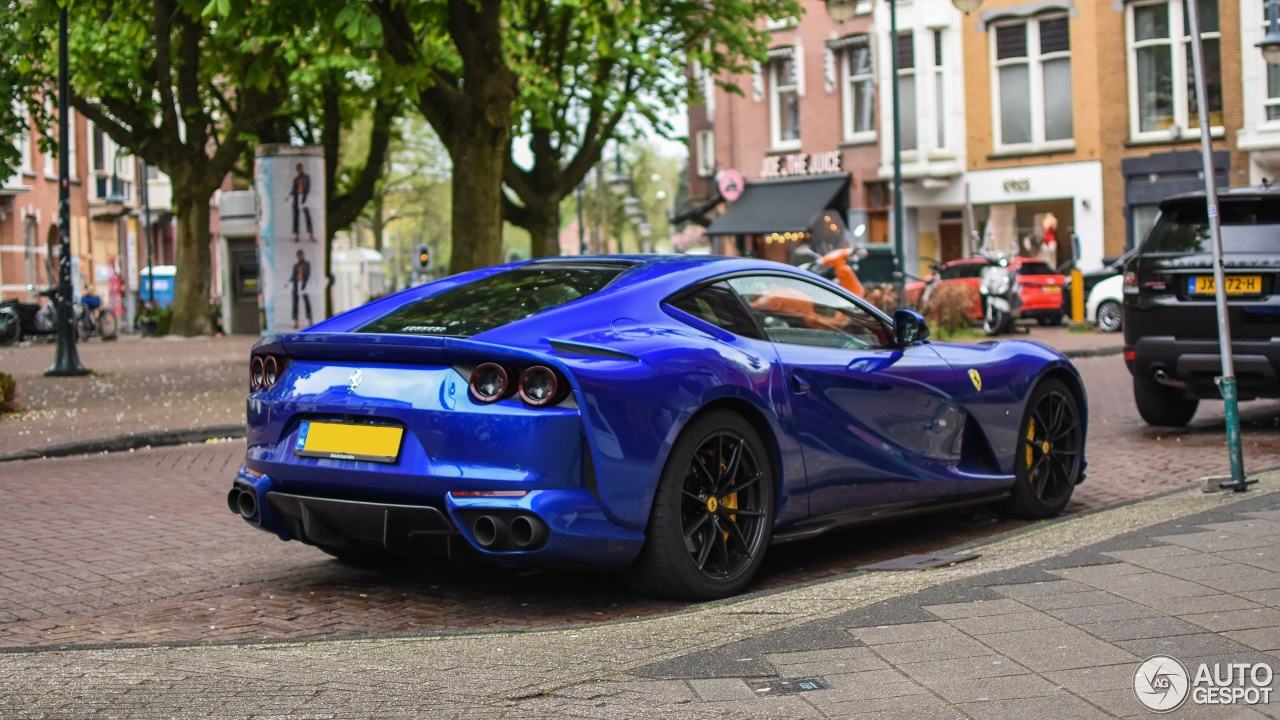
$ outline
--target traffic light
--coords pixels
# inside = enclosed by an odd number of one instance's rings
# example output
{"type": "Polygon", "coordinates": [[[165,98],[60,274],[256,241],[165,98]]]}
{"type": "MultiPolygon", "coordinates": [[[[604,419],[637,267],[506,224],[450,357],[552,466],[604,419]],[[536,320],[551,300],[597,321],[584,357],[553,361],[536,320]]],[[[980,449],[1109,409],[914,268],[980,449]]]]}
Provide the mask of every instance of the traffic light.
{"type": "Polygon", "coordinates": [[[420,245],[418,251],[419,269],[424,271],[428,269],[430,265],[430,248],[425,245],[420,245]]]}

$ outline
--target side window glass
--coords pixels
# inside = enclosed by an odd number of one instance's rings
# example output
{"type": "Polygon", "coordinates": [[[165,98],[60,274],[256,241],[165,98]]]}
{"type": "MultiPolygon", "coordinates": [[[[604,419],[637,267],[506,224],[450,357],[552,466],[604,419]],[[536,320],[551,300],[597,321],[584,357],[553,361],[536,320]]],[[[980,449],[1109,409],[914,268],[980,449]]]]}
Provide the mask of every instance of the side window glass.
{"type": "Polygon", "coordinates": [[[717,283],[683,295],[670,301],[669,304],[704,321],[738,336],[763,340],[757,327],[737,296],[729,287],[722,283],[717,283]]]}
{"type": "Polygon", "coordinates": [[[962,265],[951,265],[943,268],[940,273],[940,280],[952,280],[962,277],[963,269],[964,269],[962,265]]]}
{"type": "Polygon", "coordinates": [[[764,330],[769,340],[776,343],[854,349],[878,349],[891,345],[891,335],[879,318],[837,293],[802,280],[778,276],[747,276],[731,279],[727,282],[746,302],[764,330]]]}

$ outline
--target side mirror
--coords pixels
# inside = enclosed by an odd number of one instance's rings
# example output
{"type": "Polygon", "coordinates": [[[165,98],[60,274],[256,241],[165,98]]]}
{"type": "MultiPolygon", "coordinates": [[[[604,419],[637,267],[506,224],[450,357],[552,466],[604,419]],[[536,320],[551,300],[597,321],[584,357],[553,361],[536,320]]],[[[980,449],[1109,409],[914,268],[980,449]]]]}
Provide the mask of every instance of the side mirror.
{"type": "Polygon", "coordinates": [[[906,346],[925,339],[929,337],[929,329],[924,317],[915,311],[904,309],[899,309],[893,314],[895,342],[900,346],[906,346]]]}

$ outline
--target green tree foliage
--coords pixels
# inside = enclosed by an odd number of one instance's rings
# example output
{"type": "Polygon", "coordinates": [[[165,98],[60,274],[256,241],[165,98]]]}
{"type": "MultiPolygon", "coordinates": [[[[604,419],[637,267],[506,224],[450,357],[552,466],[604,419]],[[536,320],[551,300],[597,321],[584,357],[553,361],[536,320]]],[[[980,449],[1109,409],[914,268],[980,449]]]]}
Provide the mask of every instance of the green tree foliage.
{"type": "Polygon", "coordinates": [[[557,254],[559,203],[579,183],[627,118],[645,118],[650,126],[664,133],[663,111],[679,107],[686,97],[686,69],[695,62],[713,74],[745,70],[751,60],[764,58],[768,34],[758,27],[761,18],[799,15],[801,9],[795,0],[727,0],[710,3],[674,0],[373,0],[372,8],[381,22],[386,51],[407,71],[406,89],[417,108],[436,130],[452,158],[454,271],[480,267],[501,261],[502,214],[532,233],[535,255],[557,254]],[[523,168],[511,159],[513,134],[528,135],[534,162],[523,168]],[[510,187],[514,200],[503,193],[503,182],[510,187]]]}
{"type": "MultiPolygon", "coordinates": [[[[85,0],[70,7],[69,62],[72,106],[124,147],[169,176],[173,184],[173,202],[178,221],[178,267],[173,332],[189,335],[207,332],[210,279],[210,198],[252,140],[252,132],[277,109],[283,94],[282,72],[298,40],[295,27],[306,27],[306,7],[268,6],[246,0],[215,0],[207,5],[201,0],[85,0]],[[209,17],[215,7],[225,14],[216,21],[209,17]]],[[[9,20],[14,28],[0,54],[21,59],[25,87],[41,89],[40,97],[51,96],[57,71],[56,38],[58,3],[52,0],[17,3],[9,20]]]]}

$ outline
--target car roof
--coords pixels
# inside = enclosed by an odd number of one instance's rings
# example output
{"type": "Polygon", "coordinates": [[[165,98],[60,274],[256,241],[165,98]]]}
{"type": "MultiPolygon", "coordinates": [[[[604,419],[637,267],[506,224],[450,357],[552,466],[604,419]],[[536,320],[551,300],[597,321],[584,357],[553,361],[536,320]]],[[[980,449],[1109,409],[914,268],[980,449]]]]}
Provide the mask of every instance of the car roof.
{"type": "MultiPolygon", "coordinates": [[[[1280,188],[1273,184],[1268,184],[1261,186],[1250,186],[1226,188],[1219,188],[1217,192],[1219,199],[1280,199],[1280,188]]],[[[1160,202],[1161,208],[1167,203],[1178,203],[1190,200],[1199,200],[1203,201],[1206,197],[1206,192],[1202,190],[1193,192],[1183,193],[1167,197],[1160,202]]]]}

